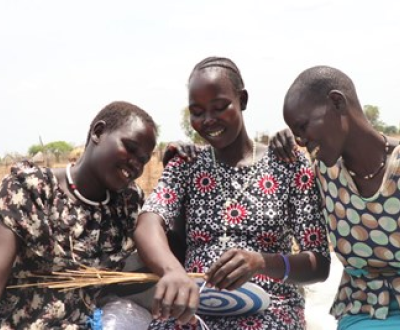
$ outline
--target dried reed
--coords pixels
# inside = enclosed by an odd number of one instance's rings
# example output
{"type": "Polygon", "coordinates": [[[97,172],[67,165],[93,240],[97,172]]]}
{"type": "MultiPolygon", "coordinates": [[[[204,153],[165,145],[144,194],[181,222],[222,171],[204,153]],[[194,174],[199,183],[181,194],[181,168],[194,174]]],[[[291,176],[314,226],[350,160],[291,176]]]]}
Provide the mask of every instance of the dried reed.
{"type": "MultiPolygon", "coordinates": [[[[113,284],[144,283],[159,281],[159,277],[155,274],[147,273],[119,272],[103,270],[91,267],[83,266],[76,270],[67,270],[64,272],[53,272],[52,275],[30,275],[30,277],[53,279],[54,280],[48,281],[31,283],[8,286],[7,288],[22,288],[33,287],[57,289],[65,291],[66,290],[72,290],[90,286],[99,286],[113,284]]],[[[204,278],[204,273],[188,273],[188,276],[192,278],[204,278]]]]}

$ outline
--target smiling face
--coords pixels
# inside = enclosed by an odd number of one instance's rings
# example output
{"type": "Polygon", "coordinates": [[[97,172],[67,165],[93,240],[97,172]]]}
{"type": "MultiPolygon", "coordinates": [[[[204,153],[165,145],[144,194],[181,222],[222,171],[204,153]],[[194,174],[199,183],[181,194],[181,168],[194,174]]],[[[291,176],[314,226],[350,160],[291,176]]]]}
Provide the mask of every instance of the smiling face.
{"type": "Polygon", "coordinates": [[[197,131],[199,135],[210,143],[214,148],[224,148],[234,142],[243,131],[243,124],[242,109],[245,108],[247,100],[247,92],[244,90],[240,91],[236,91],[225,69],[221,68],[208,68],[200,70],[194,72],[189,81],[189,101],[190,121],[193,129],[197,131]]]}
{"type": "MultiPolygon", "coordinates": [[[[152,152],[156,143],[156,133],[153,127],[137,117],[132,116],[121,126],[111,131],[104,131],[98,134],[98,140],[92,155],[92,161],[97,169],[97,175],[106,187],[112,191],[118,191],[127,187],[130,183],[141,175],[145,164],[150,160],[152,152]]],[[[97,130],[96,124],[94,130],[97,130]]]]}
{"type": "Polygon", "coordinates": [[[327,96],[325,101],[319,102],[313,102],[314,99],[311,94],[305,94],[297,91],[293,91],[285,97],[284,112],[284,117],[285,121],[292,131],[296,138],[297,143],[301,146],[306,147],[308,151],[313,157],[322,161],[329,167],[333,166],[341,156],[344,148],[347,132],[345,128],[343,115],[335,109],[331,99],[327,96]]]}

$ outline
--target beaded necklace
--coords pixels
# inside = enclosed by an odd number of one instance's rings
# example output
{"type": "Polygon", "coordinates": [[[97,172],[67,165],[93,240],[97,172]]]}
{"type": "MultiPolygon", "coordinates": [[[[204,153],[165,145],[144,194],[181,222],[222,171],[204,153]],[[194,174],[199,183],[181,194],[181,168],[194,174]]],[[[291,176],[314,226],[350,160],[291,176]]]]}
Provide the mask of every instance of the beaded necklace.
{"type": "MultiPolygon", "coordinates": [[[[211,148],[211,154],[213,162],[214,167],[216,168],[217,178],[221,185],[220,187],[222,194],[222,198],[226,200],[223,205],[222,212],[223,221],[222,225],[224,232],[223,236],[219,237],[219,242],[221,243],[222,249],[226,249],[227,244],[232,238],[227,236],[227,230],[229,225],[228,214],[228,208],[238,202],[237,198],[244,194],[247,189],[251,184],[253,180],[255,169],[253,168],[245,178],[241,186],[238,181],[233,181],[232,184],[233,188],[235,188],[235,192],[238,191],[233,198],[228,196],[228,192],[223,187],[221,168],[218,164],[216,160],[215,152],[214,148],[211,148]]],[[[256,161],[256,151],[257,147],[255,142],[252,139],[252,161],[251,166],[254,167],[256,161]]]]}
{"type": "Polygon", "coordinates": [[[99,202],[90,200],[83,196],[79,191],[74,183],[72,179],[71,172],[70,170],[72,165],[69,163],[66,168],[66,176],[68,184],[75,197],[77,198],[81,201],[87,204],[94,206],[106,205],[110,200],[110,194],[109,190],[106,190],[106,197],[104,201],[99,202]]]}
{"type": "Polygon", "coordinates": [[[362,176],[348,169],[347,169],[350,176],[355,177],[361,178],[366,180],[370,180],[374,178],[384,167],[385,166],[387,161],[387,157],[389,150],[390,145],[385,135],[382,134],[382,138],[383,136],[385,146],[384,147],[384,154],[383,159],[378,168],[373,172],[369,174],[362,176]]]}

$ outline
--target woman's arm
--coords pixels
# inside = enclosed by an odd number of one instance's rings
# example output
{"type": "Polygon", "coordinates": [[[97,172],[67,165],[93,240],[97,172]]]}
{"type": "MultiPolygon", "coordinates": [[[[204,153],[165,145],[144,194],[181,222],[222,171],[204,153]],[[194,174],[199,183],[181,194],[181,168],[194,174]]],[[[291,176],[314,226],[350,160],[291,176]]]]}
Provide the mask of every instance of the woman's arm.
{"type": "Polygon", "coordinates": [[[318,253],[306,251],[295,255],[286,256],[289,264],[289,268],[285,265],[284,258],[279,253],[265,253],[248,251],[240,249],[231,249],[223,254],[219,260],[212,265],[207,273],[207,280],[208,286],[223,289],[233,290],[238,288],[248,281],[256,274],[264,274],[271,278],[282,279],[287,275],[286,282],[304,285],[326,280],[328,276],[330,267],[330,259],[318,253]]]}
{"type": "Polygon", "coordinates": [[[160,281],[157,283],[152,312],[155,318],[167,319],[174,316],[182,325],[191,321],[198,306],[199,296],[199,290],[197,285],[193,280],[189,278],[185,270],[179,261],[171,251],[164,229],[164,220],[158,215],[151,212],[146,212],[139,215],[137,226],[134,235],[135,242],[140,256],[144,263],[155,273],[161,277],[160,281]]]}
{"type": "Polygon", "coordinates": [[[18,249],[18,242],[17,238],[13,232],[9,229],[3,226],[0,222],[0,297],[1,297],[7,283],[18,249]]]}

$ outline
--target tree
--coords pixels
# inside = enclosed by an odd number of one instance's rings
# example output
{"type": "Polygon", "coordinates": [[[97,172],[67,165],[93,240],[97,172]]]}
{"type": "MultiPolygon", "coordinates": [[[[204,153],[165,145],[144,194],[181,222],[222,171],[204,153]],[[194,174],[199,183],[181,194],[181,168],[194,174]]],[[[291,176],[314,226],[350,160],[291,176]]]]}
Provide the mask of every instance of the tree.
{"type": "Polygon", "coordinates": [[[369,105],[365,105],[363,108],[364,113],[367,118],[373,127],[377,130],[386,134],[397,134],[399,130],[395,126],[391,125],[390,126],[386,125],[387,124],[380,120],[380,112],[378,107],[377,106],[369,105]]]}
{"type": "Polygon", "coordinates": [[[380,119],[380,112],[379,107],[371,105],[365,105],[363,108],[364,113],[367,118],[373,127],[377,130],[382,132],[383,131],[385,126],[386,126],[380,119]]]}
{"type": "Polygon", "coordinates": [[[193,143],[198,144],[204,144],[206,143],[204,139],[193,129],[190,123],[190,113],[188,108],[187,107],[182,110],[181,128],[183,129],[183,130],[185,134],[193,143]]]}
{"type": "Polygon", "coordinates": [[[392,125],[388,126],[385,126],[383,132],[384,133],[388,135],[394,135],[398,133],[398,130],[396,126],[392,125]]]}
{"type": "Polygon", "coordinates": [[[36,154],[41,151],[42,152],[44,152],[44,146],[43,146],[39,144],[35,144],[31,146],[30,146],[28,150],[28,154],[31,156],[35,155],[36,154]]]}
{"type": "Polygon", "coordinates": [[[28,150],[28,155],[33,156],[39,152],[47,153],[49,152],[53,154],[56,158],[56,161],[59,162],[59,157],[72,151],[74,147],[71,144],[64,141],[55,141],[49,143],[45,145],[39,144],[32,145],[28,150]]]}
{"type": "Polygon", "coordinates": [[[71,144],[64,141],[53,141],[55,142],[51,142],[45,145],[46,150],[54,154],[59,153],[59,154],[63,154],[71,152],[73,150],[73,146],[71,144]]]}

